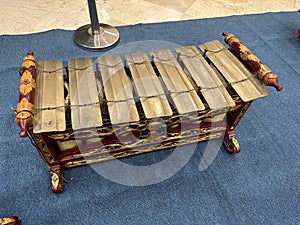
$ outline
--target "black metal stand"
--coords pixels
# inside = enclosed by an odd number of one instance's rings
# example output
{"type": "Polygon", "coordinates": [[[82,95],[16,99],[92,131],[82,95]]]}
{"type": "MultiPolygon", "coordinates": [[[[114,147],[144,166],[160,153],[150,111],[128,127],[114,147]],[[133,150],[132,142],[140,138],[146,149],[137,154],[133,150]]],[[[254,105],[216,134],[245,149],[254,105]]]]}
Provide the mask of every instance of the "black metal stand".
{"type": "Polygon", "coordinates": [[[117,29],[112,26],[105,24],[99,23],[98,18],[95,0],[88,0],[88,3],[91,23],[83,26],[77,29],[74,33],[73,38],[75,43],[81,47],[88,50],[95,50],[93,51],[102,50],[111,47],[118,42],[119,38],[119,33],[117,29]]]}

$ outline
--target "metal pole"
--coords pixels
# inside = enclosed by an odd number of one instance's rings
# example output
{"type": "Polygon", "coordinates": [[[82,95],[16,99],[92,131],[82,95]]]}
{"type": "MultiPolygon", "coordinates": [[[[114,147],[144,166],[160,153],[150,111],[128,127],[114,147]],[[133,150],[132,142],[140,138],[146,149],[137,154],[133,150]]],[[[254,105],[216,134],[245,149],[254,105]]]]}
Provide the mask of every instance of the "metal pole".
{"type": "Polygon", "coordinates": [[[90,17],[92,29],[93,35],[94,33],[98,34],[99,32],[99,28],[100,28],[97,12],[96,3],[95,5],[95,0],[88,0],[88,4],[90,17]]]}

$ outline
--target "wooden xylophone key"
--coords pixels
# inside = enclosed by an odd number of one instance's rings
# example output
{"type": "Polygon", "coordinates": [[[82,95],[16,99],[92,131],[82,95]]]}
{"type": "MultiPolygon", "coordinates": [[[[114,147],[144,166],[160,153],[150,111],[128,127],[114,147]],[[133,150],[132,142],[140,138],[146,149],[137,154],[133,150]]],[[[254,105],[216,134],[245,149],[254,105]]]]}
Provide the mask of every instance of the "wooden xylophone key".
{"type": "Polygon", "coordinates": [[[139,121],[139,117],[137,109],[135,104],[133,92],[133,88],[130,80],[126,73],[120,56],[116,55],[109,55],[105,56],[98,57],[99,68],[102,78],[104,88],[111,124],[119,124],[131,122],[139,121]]]}
{"type": "Polygon", "coordinates": [[[70,100],[71,113],[72,127],[74,129],[80,129],[85,128],[102,126],[102,121],[100,105],[100,101],[98,97],[98,92],[96,84],[96,80],[94,70],[94,65],[91,58],[76,58],[68,61],[70,100]]]}
{"type": "Polygon", "coordinates": [[[134,53],[125,55],[125,59],[127,63],[131,73],[133,80],[134,85],[139,99],[143,108],[146,118],[149,119],[167,116],[171,116],[173,113],[167,99],[166,94],[159,79],[156,74],[146,53],[134,53]]]}
{"type": "Polygon", "coordinates": [[[183,66],[187,71],[187,72],[192,78],[195,83],[199,89],[199,91],[203,96],[207,103],[210,109],[220,109],[235,106],[235,102],[227,91],[218,75],[207,62],[197,49],[195,46],[188,46],[184,47],[179,47],[175,49],[179,56],[179,58],[182,62],[183,66]]]}
{"type": "Polygon", "coordinates": [[[200,111],[205,109],[205,107],[198,95],[194,87],[189,80],[186,74],[181,67],[170,50],[166,49],[167,50],[161,50],[151,51],[150,54],[153,58],[153,61],[157,68],[161,77],[165,84],[176,107],[178,112],[181,114],[200,111]]]}
{"type": "Polygon", "coordinates": [[[47,61],[42,61],[37,64],[37,75],[36,82],[37,86],[35,96],[34,123],[33,132],[37,133],[55,131],[64,131],[66,128],[65,112],[64,91],[63,66],[62,61],[52,60],[47,61]]]}

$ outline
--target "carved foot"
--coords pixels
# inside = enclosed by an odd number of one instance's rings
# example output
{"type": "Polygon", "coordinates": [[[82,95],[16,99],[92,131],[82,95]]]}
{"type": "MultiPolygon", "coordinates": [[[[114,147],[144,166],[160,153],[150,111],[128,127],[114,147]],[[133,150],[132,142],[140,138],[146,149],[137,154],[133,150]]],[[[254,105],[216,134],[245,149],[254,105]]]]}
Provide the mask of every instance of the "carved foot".
{"type": "Polygon", "coordinates": [[[10,216],[12,217],[0,218],[0,225],[18,225],[18,217],[14,216],[10,216]]]}
{"type": "Polygon", "coordinates": [[[296,38],[299,38],[300,36],[300,27],[294,34],[295,39],[296,38]]]}
{"type": "Polygon", "coordinates": [[[232,128],[231,130],[227,130],[225,134],[225,136],[223,142],[225,146],[226,147],[228,152],[232,154],[235,154],[240,152],[240,146],[235,136],[234,130],[232,128]]]}
{"type": "Polygon", "coordinates": [[[54,165],[56,166],[51,166],[50,170],[51,178],[52,192],[55,193],[61,193],[63,190],[63,181],[64,183],[63,176],[63,171],[59,165],[54,165]]]}

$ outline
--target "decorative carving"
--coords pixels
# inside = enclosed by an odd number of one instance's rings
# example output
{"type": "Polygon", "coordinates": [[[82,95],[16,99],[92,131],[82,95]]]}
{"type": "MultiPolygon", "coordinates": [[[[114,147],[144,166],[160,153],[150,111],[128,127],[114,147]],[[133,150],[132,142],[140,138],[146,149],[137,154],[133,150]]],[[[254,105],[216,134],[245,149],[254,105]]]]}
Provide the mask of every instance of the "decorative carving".
{"type": "Polygon", "coordinates": [[[230,129],[226,131],[225,134],[223,142],[229,153],[235,154],[239,152],[240,152],[240,146],[235,136],[234,130],[232,129],[230,129]]]}
{"type": "Polygon", "coordinates": [[[33,57],[33,52],[31,51],[29,51],[28,54],[23,57],[23,60],[22,67],[27,68],[27,69],[31,67],[35,67],[36,63],[36,60],[34,56],[33,57]]]}
{"type": "Polygon", "coordinates": [[[25,119],[29,117],[25,117],[21,115],[19,114],[22,114],[24,112],[30,112],[28,113],[33,114],[33,106],[34,108],[33,104],[31,104],[27,98],[22,98],[20,102],[18,104],[16,108],[16,113],[17,113],[16,117],[21,119],[25,119]]]}
{"type": "Polygon", "coordinates": [[[34,89],[35,89],[36,85],[34,78],[33,78],[31,73],[27,70],[25,70],[25,71],[22,75],[20,81],[20,93],[21,93],[25,95],[29,93],[34,89]]]}
{"type": "Polygon", "coordinates": [[[15,110],[16,112],[16,118],[15,120],[16,124],[20,127],[20,131],[19,136],[22,137],[27,137],[28,135],[27,131],[28,127],[32,125],[33,121],[33,109],[34,99],[35,83],[36,69],[35,64],[36,60],[33,55],[33,54],[30,50],[27,55],[23,58],[22,69],[22,75],[20,80],[19,97],[19,102],[15,110]]]}
{"type": "Polygon", "coordinates": [[[51,182],[52,188],[52,192],[57,193],[59,193],[63,191],[63,171],[59,165],[55,165],[50,167],[51,182]]]}
{"type": "Polygon", "coordinates": [[[273,74],[269,67],[262,63],[259,58],[252,53],[246,46],[241,43],[239,39],[234,36],[233,34],[229,34],[225,32],[223,32],[224,39],[226,43],[230,46],[231,50],[238,55],[243,61],[247,63],[247,65],[251,68],[254,73],[256,73],[259,78],[266,85],[275,87],[277,91],[281,91],[283,87],[278,84],[278,79],[277,75],[273,74]]]}
{"type": "Polygon", "coordinates": [[[34,134],[32,131],[32,129],[29,129],[30,136],[34,139],[34,144],[32,141],[32,143],[37,149],[41,154],[41,155],[43,158],[47,163],[48,164],[54,164],[55,162],[54,158],[50,150],[45,143],[42,138],[41,134],[34,134]]]}
{"type": "Polygon", "coordinates": [[[9,217],[1,218],[0,219],[0,225],[18,225],[18,217],[14,216],[9,217]]]}

